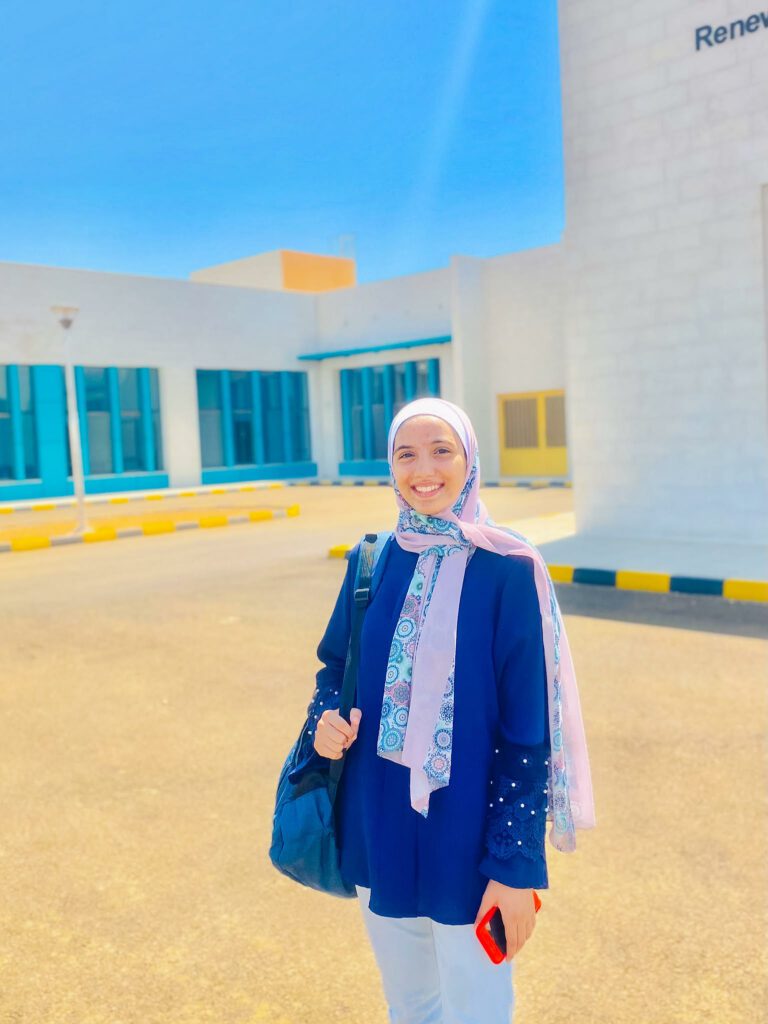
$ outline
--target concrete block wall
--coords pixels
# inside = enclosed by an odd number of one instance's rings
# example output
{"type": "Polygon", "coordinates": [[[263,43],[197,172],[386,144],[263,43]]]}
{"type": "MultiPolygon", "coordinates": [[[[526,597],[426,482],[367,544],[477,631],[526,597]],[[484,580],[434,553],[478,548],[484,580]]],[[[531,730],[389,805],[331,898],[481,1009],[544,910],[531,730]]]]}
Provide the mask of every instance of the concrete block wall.
{"type": "Polygon", "coordinates": [[[567,420],[577,528],[583,534],[711,540],[721,535],[751,543],[768,543],[768,415],[766,353],[765,188],[768,183],[768,27],[735,35],[716,45],[696,47],[696,28],[708,24],[727,27],[754,14],[753,0],[559,0],[566,184],[565,291],[567,420]]]}

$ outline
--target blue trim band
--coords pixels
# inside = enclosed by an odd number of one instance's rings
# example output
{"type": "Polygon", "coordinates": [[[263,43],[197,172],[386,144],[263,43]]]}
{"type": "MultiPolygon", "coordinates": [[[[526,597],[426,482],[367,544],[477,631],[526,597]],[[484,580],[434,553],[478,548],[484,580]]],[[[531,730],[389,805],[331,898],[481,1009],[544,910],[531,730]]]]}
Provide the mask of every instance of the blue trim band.
{"type": "Polygon", "coordinates": [[[317,476],[318,471],[316,463],[310,462],[299,462],[297,463],[282,463],[266,464],[262,466],[241,466],[230,468],[203,469],[201,479],[202,484],[213,484],[254,480],[277,479],[317,476]]]}
{"type": "MultiPolygon", "coordinates": [[[[97,475],[85,478],[85,494],[96,494],[135,490],[145,490],[166,489],[170,486],[168,476],[165,472],[143,473],[118,475],[112,474],[97,475]]],[[[71,477],[67,477],[65,482],[53,491],[46,480],[38,479],[15,483],[0,481],[0,502],[16,500],[20,501],[40,498],[61,497],[70,497],[74,495],[74,486],[71,477]]]]}
{"type": "Polygon", "coordinates": [[[339,474],[343,476],[353,476],[357,477],[366,476],[389,476],[389,465],[387,460],[348,460],[339,463],[339,474]]]}
{"type": "Polygon", "coordinates": [[[348,357],[363,354],[404,349],[428,345],[437,345],[450,343],[452,339],[451,335],[429,338],[367,346],[350,349],[300,355],[296,358],[305,361],[320,361],[326,359],[348,357]]]}

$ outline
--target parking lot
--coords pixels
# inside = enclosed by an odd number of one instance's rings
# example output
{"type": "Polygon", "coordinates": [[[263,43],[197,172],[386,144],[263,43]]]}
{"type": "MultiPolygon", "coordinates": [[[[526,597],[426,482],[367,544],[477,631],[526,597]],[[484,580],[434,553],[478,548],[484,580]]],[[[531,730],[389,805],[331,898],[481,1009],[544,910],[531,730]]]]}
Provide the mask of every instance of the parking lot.
{"type": "MultiPolygon", "coordinates": [[[[396,509],[389,488],[294,488],[282,492],[282,502],[300,504],[300,516],[235,526],[4,555],[0,561],[0,612],[4,628],[0,715],[0,835],[0,1022],[11,1024],[308,1024],[323,1021],[383,1024],[387,1013],[378,975],[355,900],[339,900],[299,887],[276,872],[267,856],[277,775],[303,720],[319,666],[315,654],[346,565],[327,556],[331,545],[353,543],[366,531],[393,528],[396,509]]],[[[579,682],[593,775],[598,828],[577,834],[578,851],[565,856],[546,844],[550,878],[535,932],[516,962],[517,1024],[569,1021],[580,1024],[671,1024],[688,1020],[741,1024],[759,1016],[766,907],[765,688],[768,647],[764,608],[696,595],[626,593],[600,587],[557,585],[579,682]]],[[[496,521],[545,525],[572,510],[570,491],[485,490],[482,496],[496,521]]]]}

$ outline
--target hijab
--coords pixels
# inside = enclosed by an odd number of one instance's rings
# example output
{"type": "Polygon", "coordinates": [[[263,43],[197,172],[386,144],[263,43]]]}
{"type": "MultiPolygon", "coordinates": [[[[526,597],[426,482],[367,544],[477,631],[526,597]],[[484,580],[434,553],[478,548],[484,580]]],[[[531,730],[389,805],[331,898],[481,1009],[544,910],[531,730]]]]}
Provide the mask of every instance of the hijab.
{"type": "Polygon", "coordinates": [[[461,408],[441,398],[421,398],[407,404],[393,417],[388,436],[388,463],[399,509],[395,540],[401,548],[419,554],[391,643],[384,688],[377,755],[410,768],[411,807],[427,818],[431,793],[449,784],[451,763],[455,654],[459,602],[468,559],[477,546],[501,555],[522,555],[531,558],[541,618],[546,667],[550,745],[547,821],[553,823],[548,836],[553,847],[566,852],[575,849],[575,828],[594,828],[595,819],[589,762],[576,680],[569,646],[554,587],[543,557],[526,538],[512,530],[494,524],[479,496],[480,466],[477,439],[470,419],[461,408]],[[400,494],[393,471],[394,443],[398,429],[409,418],[422,415],[437,416],[452,427],[460,439],[466,455],[466,475],[463,489],[454,504],[430,515],[417,512],[400,494]]]}

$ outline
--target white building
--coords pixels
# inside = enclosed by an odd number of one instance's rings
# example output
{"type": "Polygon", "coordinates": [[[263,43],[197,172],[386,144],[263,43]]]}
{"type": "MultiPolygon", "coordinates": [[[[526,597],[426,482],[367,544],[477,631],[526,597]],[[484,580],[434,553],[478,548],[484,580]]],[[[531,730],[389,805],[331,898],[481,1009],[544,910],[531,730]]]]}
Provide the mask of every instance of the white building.
{"type": "Polygon", "coordinates": [[[738,575],[768,544],[768,377],[766,351],[768,200],[768,11],[752,11],[749,0],[560,0],[566,182],[566,231],[561,245],[489,259],[456,256],[446,269],[356,286],[352,261],[290,253],[267,254],[195,272],[189,282],[0,263],[0,500],[71,493],[61,370],[67,345],[77,373],[89,491],[176,486],[244,479],[385,475],[385,438],[390,415],[410,396],[437,392],[466,408],[478,429],[484,481],[544,478],[573,482],[577,538],[599,551],[613,540],[695,542],[702,552],[727,538],[741,548],[731,567],[738,575]],[[58,303],[80,308],[71,331],[61,330],[49,310],[58,303]]]}

